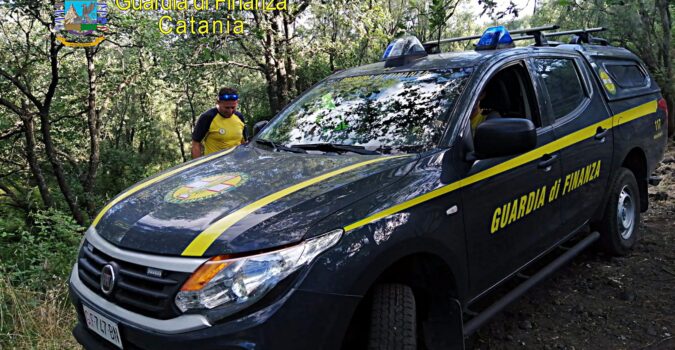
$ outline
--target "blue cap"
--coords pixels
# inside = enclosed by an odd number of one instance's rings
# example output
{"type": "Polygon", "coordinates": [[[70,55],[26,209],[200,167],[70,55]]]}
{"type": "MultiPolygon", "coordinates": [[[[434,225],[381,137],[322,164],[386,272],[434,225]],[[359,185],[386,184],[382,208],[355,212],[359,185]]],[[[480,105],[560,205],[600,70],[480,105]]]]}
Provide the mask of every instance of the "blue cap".
{"type": "Polygon", "coordinates": [[[476,50],[486,50],[509,47],[513,47],[513,41],[507,29],[503,26],[497,26],[486,29],[476,45],[476,50]]]}

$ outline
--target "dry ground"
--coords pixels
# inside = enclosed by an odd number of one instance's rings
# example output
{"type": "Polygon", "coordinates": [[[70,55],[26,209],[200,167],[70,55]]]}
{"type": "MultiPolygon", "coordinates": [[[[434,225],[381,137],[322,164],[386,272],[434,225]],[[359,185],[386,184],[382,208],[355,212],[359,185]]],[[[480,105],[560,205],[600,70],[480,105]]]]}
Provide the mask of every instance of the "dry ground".
{"type": "Polygon", "coordinates": [[[658,186],[650,188],[650,209],[642,214],[641,235],[640,241],[635,249],[629,256],[620,258],[608,258],[590,250],[575,258],[571,264],[561,269],[553,276],[530,291],[483,327],[470,340],[474,349],[675,349],[675,142],[670,141],[668,150],[656,173],[664,178],[658,186]]]}

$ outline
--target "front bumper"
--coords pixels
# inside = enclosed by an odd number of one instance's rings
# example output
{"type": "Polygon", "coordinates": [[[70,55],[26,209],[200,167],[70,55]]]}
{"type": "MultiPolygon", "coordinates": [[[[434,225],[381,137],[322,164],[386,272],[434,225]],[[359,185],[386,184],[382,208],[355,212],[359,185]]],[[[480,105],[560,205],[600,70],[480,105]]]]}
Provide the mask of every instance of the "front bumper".
{"type": "Polygon", "coordinates": [[[121,333],[124,349],[153,349],[166,350],[191,348],[200,349],[339,349],[352,315],[361,297],[318,293],[294,289],[264,308],[248,314],[211,325],[205,318],[194,314],[192,318],[180,318],[186,315],[170,320],[155,320],[151,326],[134,317],[139,316],[116,306],[110,307],[109,302],[88,290],[86,286],[77,283],[79,280],[76,267],[71,277],[70,288],[71,300],[77,311],[78,323],[73,332],[77,341],[87,349],[116,349],[118,348],[87,329],[82,309],[82,303],[113,321],[117,322],[121,333]]]}

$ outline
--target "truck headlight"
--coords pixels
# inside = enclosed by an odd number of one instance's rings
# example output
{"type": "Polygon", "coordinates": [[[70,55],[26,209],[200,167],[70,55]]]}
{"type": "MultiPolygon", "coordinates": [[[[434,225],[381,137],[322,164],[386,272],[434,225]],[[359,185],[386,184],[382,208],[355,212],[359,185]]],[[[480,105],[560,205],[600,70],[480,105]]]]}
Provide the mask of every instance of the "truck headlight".
{"type": "Polygon", "coordinates": [[[213,257],[196,270],[184,284],[175,299],[176,306],[182,311],[197,309],[211,309],[221,306],[228,306],[232,309],[227,314],[236,312],[258,301],[280,281],[301,267],[308,264],[317,256],[337,243],[344,230],[338,229],[307,240],[299,244],[278,250],[245,257],[231,258],[226,255],[213,257]]]}

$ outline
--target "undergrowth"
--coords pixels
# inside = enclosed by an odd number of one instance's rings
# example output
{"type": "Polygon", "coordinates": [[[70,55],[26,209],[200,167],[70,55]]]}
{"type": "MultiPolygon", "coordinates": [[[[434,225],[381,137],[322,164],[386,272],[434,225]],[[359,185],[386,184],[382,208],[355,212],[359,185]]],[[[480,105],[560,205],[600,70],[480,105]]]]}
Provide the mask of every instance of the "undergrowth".
{"type": "Polygon", "coordinates": [[[23,222],[14,217],[4,215],[0,220],[0,349],[75,349],[79,347],[70,333],[75,323],[75,312],[69,302],[67,284],[69,272],[75,260],[77,250],[82,237],[83,228],[78,225],[66,214],[57,210],[47,210],[34,213],[23,222]]]}

